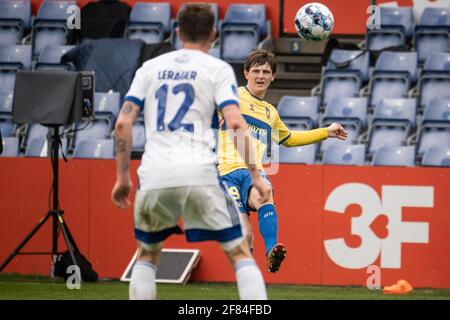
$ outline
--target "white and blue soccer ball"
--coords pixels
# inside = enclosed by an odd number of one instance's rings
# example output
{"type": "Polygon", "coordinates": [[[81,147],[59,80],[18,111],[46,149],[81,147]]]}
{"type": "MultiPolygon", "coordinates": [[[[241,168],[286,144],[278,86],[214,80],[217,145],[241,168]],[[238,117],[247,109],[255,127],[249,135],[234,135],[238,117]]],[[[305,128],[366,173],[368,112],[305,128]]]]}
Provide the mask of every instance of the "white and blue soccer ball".
{"type": "Polygon", "coordinates": [[[299,36],[304,40],[313,41],[320,41],[326,39],[330,34],[333,28],[334,24],[334,18],[332,12],[324,5],[320,3],[307,3],[299,9],[295,16],[295,27],[299,36]]]}

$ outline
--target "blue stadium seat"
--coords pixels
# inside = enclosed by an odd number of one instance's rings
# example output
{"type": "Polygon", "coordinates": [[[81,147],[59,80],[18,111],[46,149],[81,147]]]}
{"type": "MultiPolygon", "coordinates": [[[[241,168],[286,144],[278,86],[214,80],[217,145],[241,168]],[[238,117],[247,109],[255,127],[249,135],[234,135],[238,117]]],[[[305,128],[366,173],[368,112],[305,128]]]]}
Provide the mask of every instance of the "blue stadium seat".
{"type": "Polygon", "coordinates": [[[431,102],[434,98],[445,99],[450,99],[450,53],[434,53],[429,56],[426,62],[419,80],[418,88],[419,104],[420,109],[422,109],[431,102]]]}
{"type": "MultiPolygon", "coordinates": [[[[24,156],[27,157],[45,157],[49,156],[50,149],[49,142],[46,138],[40,137],[36,138],[34,138],[29,141],[25,149],[25,153],[24,156]]],[[[67,154],[68,141],[66,138],[62,138],[61,141],[62,149],[60,145],[59,154],[59,158],[62,158],[62,153],[63,151],[66,156],[67,154]]]]}
{"type": "Polygon", "coordinates": [[[24,31],[28,29],[30,25],[31,13],[31,2],[29,1],[4,0],[0,2],[0,45],[13,45],[21,42],[24,35],[24,31]]]}
{"type": "Polygon", "coordinates": [[[76,131],[74,135],[70,144],[70,149],[73,149],[76,145],[82,141],[87,140],[94,140],[99,139],[101,140],[106,139],[110,139],[110,133],[112,129],[111,123],[107,120],[103,119],[99,119],[93,121],[89,123],[83,122],[77,123],[75,126],[76,130],[80,130],[81,131],[76,131]]]}
{"type": "Polygon", "coordinates": [[[437,52],[447,52],[450,48],[450,8],[436,7],[428,7],[423,12],[419,23],[416,27],[414,39],[415,48],[419,56],[419,62],[423,63],[430,54],[437,52]]]}
{"type": "MultiPolygon", "coordinates": [[[[182,47],[182,43],[178,36],[177,35],[175,30],[177,26],[177,21],[174,21],[172,25],[172,30],[170,38],[172,45],[175,49],[179,49],[182,47]]],[[[215,19],[214,25],[217,31],[220,35],[219,25],[220,23],[218,5],[217,3],[207,3],[210,5],[211,9],[213,12],[215,19]]],[[[216,57],[220,59],[220,48],[217,48],[218,52],[215,50],[209,53],[216,57]]],[[[179,11],[180,10],[185,6],[184,2],[180,7],[179,11]]]]}
{"type": "Polygon", "coordinates": [[[322,79],[321,88],[321,105],[326,106],[333,98],[342,97],[354,97],[358,96],[363,83],[369,79],[369,53],[360,51],[344,50],[337,49],[333,51],[327,64],[322,79]]]}
{"type": "Polygon", "coordinates": [[[364,165],[365,157],[365,150],[366,146],[362,144],[358,145],[352,145],[332,144],[325,152],[323,158],[323,164],[336,165],[364,165]]]}
{"type": "Polygon", "coordinates": [[[32,138],[28,143],[25,149],[25,153],[24,156],[27,157],[47,157],[48,153],[48,142],[46,138],[32,138]]]}
{"type": "Polygon", "coordinates": [[[391,147],[400,146],[406,143],[406,139],[411,131],[416,125],[416,103],[415,99],[383,99],[376,107],[369,134],[369,154],[372,154],[382,147],[387,146],[391,147]]]}
{"type": "Polygon", "coordinates": [[[92,140],[86,140],[80,141],[76,144],[75,149],[73,154],[73,158],[79,158],[102,159],[114,159],[114,139],[94,139],[92,140]]]}
{"type": "Polygon", "coordinates": [[[72,5],[76,5],[76,1],[43,1],[40,6],[32,28],[32,33],[33,55],[38,56],[45,46],[52,45],[65,45],[67,42],[67,38],[69,31],[67,27],[67,19],[69,15],[67,12],[67,8],[72,5]]]}
{"type": "Polygon", "coordinates": [[[404,45],[408,39],[412,36],[414,30],[413,11],[411,7],[380,7],[381,24],[379,29],[368,30],[366,37],[366,45],[369,50],[377,51],[390,47],[404,45]]]}
{"type": "Polygon", "coordinates": [[[270,34],[270,23],[266,17],[266,8],[265,4],[231,4],[228,8],[220,31],[221,57],[226,61],[234,63],[242,63],[250,52],[256,49],[262,39],[266,34],[270,34]]]}
{"type": "Polygon", "coordinates": [[[433,99],[426,107],[424,111],[423,125],[432,124],[450,123],[450,98],[448,99],[433,99]]]}
{"type": "Polygon", "coordinates": [[[220,48],[210,48],[208,51],[209,54],[215,57],[220,59],[220,48]]]}
{"type": "Polygon", "coordinates": [[[0,118],[0,130],[3,138],[4,137],[10,137],[14,135],[15,133],[16,126],[11,118],[0,118]]]}
{"type": "Polygon", "coordinates": [[[427,106],[425,109],[421,128],[419,133],[418,152],[419,157],[424,155],[432,146],[443,147],[450,147],[450,99],[433,99],[427,106]]]}
{"type": "Polygon", "coordinates": [[[166,34],[170,32],[171,26],[171,8],[170,3],[160,3],[136,2],[133,7],[130,15],[130,19],[124,36],[129,39],[140,39],[148,44],[155,43],[159,43],[163,41],[166,34]]]}
{"type": "Polygon", "coordinates": [[[339,144],[354,144],[357,142],[359,135],[365,130],[367,123],[367,98],[333,98],[327,106],[322,121],[322,127],[327,126],[334,122],[338,122],[345,128],[348,133],[348,138],[344,141],[336,139],[325,139],[320,145],[320,152],[323,153],[330,145],[338,143],[339,144]]]}
{"type": "Polygon", "coordinates": [[[74,66],[67,64],[61,64],[61,57],[76,46],[56,45],[54,46],[48,46],[44,47],[39,56],[37,62],[34,67],[34,69],[47,69],[68,70],[75,70],[74,66]]]}
{"type": "Polygon", "coordinates": [[[17,137],[7,137],[2,139],[3,141],[3,151],[0,155],[0,157],[18,157],[19,155],[19,138],[17,137]]]}
{"type": "Polygon", "coordinates": [[[21,69],[31,69],[31,46],[27,45],[13,45],[11,46],[0,46],[0,87],[2,91],[14,91],[15,76],[16,72],[21,69]]]}
{"type": "Polygon", "coordinates": [[[0,118],[5,118],[3,117],[11,118],[12,116],[12,107],[13,95],[13,91],[0,91],[0,118]]]}
{"type": "Polygon", "coordinates": [[[120,92],[111,92],[105,93],[99,92],[95,92],[94,97],[94,111],[96,118],[101,118],[108,119],[113,125],[117,119],[120,109],[120,92]]]}
{"type": "Polygon", "coordinates": [[[425,152],[425,153],[422,160],[422,165],[425,166],[433,166],[446,167],[450,167],[450,147],[444,147],[434,146],[430,148],[425,152]]]}
{"type": "Polygon", "coordinates": [[[295,130],[309,130],[317,126],[318,120],[319,102],[318,97],[309,97],[287,96],[283,96],[280,101],[278,105],[278,112],[280,116],[283,121],[290,129],[295,130]]]}
{"type": "Polygon", "coordinates": [[[440,52],[438,53],[434,53],[430,54],[429,58],[426,60],[423,68],[422,75],[431,74],[433,74],[450,73],[450,53],[440,52]]]}
{"type": "Polygon", "coordinates": [[[406,98],[412,82],[415,83],[417,79],[417,53],[413,52],[390,52],[386,51],[382,52],[376,63],[369,85],[370,102],[370,106],[374,107],[379,103],[382,98],[406,98]]]}
{"type": "Polygon", "coordinates": [[[281,145],[279,149],[279,163],[295,163],[314,164],[315,160],[316,148],[316,144],[312,144],[308,145],[295,147],[286,147],[281,145]]]}
{"type": "Polygon", "coordinates": [[[48,127],[38,124],[28,124],[25,130],[24,138],[23,139],[21,144],[21,148],[22,150],[27,148],[30,142],[35,139],[45,141],[49,132],[48,127]]]}
{"type": "Polygon", "coordinates": [[[133,133],[132,142],[132,151],[135,152],[144,152],[146,139],[144,122],[138,120],[133,124],[132,135],[133,133]]]}
{"type": "Polygon", "coordinates": [[[374,154],[372,164],[375,166],[415,166],[415,146],[399,146],[397,147],[382,147],[377,150],[374,154]]]}

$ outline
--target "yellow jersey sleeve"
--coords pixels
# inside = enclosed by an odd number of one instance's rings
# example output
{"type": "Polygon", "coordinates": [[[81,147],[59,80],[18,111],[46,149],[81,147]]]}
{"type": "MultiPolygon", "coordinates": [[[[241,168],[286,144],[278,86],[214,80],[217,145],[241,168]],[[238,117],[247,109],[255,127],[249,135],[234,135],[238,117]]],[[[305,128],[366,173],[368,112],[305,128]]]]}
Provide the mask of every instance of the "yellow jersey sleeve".
{"type": "Polygon", "coordinates": [[[281,144],[289,138],[291,134],[291,132],[283,122],[275,108],[274,107],[275,117],[276,117],[272,128],[272,139],[278,143],[279,144],[281,144]]]}

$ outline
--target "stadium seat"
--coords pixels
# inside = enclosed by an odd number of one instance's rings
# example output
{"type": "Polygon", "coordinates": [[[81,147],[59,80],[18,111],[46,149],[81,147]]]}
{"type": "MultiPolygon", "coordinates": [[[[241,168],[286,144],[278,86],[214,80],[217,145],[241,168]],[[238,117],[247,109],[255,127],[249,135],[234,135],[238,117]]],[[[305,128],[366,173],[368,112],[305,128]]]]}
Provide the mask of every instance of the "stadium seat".
{"type": "Polygon", "coordinates": [[[26,30],[30,27],[31,11],[31,1],[3,0],[5,1],[0,1],[0,45],[14,45],[20,43],[24,35],[26,30]]]}
{"type": "Polygon", "coordinates": [[[450,77],[450,53],[434,53],[430,55],[425,64],[420,77],[418,85],[419,106],[422,111],[434,98],[445,99],[450,99],[450,77]]]}
{"type": "MultiPolygon", "coordinates": [[[[49,156],[50,149],[49,142],[46,138],[40,137],[36,138],[34,138],[30,140],[26,147],[24,156],[27,157],[45,157],[49,156]]],[[[59,149],[59,158],[62,158],[62,153],[63,151],[66,156],[67,154],[68,141],[66,138],[62,138],[61,141],[61,145],[59,149]]]]}
{"type": "Polygon", "coordinates": [[[49,132],[48,127],[38,124],[28,124],[25,130],[24,137],[21,143],[21,149],[25,151],[31,141],[36,139],[39,140],[45,141],[49,132]]]}
{"type": "Polygon", "coordinates": [[[286,147],[281,145],[279,149],[279,163],[295,163],[314,164],[315,160],[316,148],[316,144],[312,144],[308,145],[295,147],[286,147]]]}
{"type": "Polygon", "coordinates": [[[386,51],[381,53],[376,63],[375,68],[369,83],[370,105],[372,107],[376,106],[382,98],[406,98],[412,82],[415,83],[417,79],[417,53],[413,52],[390,52],[386,51]]]}
{"type": "Polygon", "coordinates": [[[368,30],[366,34],[366,45],[369,50],[376,51],[391,47],[404,45],[412,35],[414,31],[413,11],[411,7],[380,7],[380,19],[381,17],[380,29],[368,30]]]}
{"type": "Polygon", "coordinates": [[[450,98],[448,99],[433,99],[426,107],[424,111],[424,115],[422,125],[432,124],[443,124],[447,123],[450,124],[450,98]]]}
{"type": "Polygon", "coordinates": [[[144,152],[146,139],[144,122],[139,120],[134,123],[133,128],[132,135],[133,133],[132,144],[132,152],[136,152],[140,153],[144,152]]]}
{"type": "Polygon", "coordinates": [[[438,52],[447,52],[450,48],[450,8],[438,7],[428,7],[423,12],[419,23],[416,27],[414,38],[414,43],[416,51],[418,52],[419,62],[422,63],[427,59],[430,54],[438,52]]]}
{"type": "Polygon", "coordinates": [[[233,63],[240,63],[244,62],[248,54],[257,48],[265,35],[270,35],[270,22],[266,17],[266,8],[265,4],[231,4],[227,11],[220,29],[221,58],[226,61],[233,63]]]}
{"type": "Polygon", "coordinates": [[[322,78],[321,87],[321,105],[326,106],[333,98],[342,97],[355,97],[359,95],[359,91],[363,83],[369,79],[369,53],[361,51],[343,50],[338,49],[333,51],[327,64],[322,78]]]}
{"type": "Polygon", "coordinates": [[[73,158],[80,158],[103,159],[114,159],[114,139],[94,139],[92,140],[86,140],[80,141],[76,144],[75,149],[73,154],[73,158]]]}
{"type": "Polygon", "coordinates": [[[31,69],[31,46],[27,45],[13,45],[11,46],[0,46],[0,87],[2,91],[14,91],[15,75],[17,70],[26,69],[31,69]]]}
{"type": "Polygon", "coordinates": [[[2,137],[10,137],[14,135],[15,133],[16,126],[11,118],[0,118],[0,129],[2,137]]]}
{"type": "Polygon", "coordinates": [[[438,53],[432,53],[426,61],[423,68],[422,73],[422,75],[431,74],[433,74],[450,73],[450,53],[442,52],[438,53]]]}
{"type": "Polygon", "coordinates": [[[336,165],[364,165],[365,157],[365,145],[361,144],[359,145],[354,145],[332,144],[325,152],[323,158],[323,164],[336,165]]]}
{"type": "Polygon", "coordinates": [[[338,122],[345,128],[348,133],[348,138],[344,141],[336,139],[325,139],[320,145],[320,152],[323,153],[332,144],[338,143],[341,144],[353,144],[357,143],[358,137],[365,130],[367,123],[367,98],[333,98],[327,106],[322,121],[322,127],[327,126],[334,122],[338,122]]]}
{"type": "Polygon", "coordinates": [[[95,92],[94,97],[94,111],[96,118],[100,118],[107,119],[113,124],[117,118],[120,110],[120,92],[111,92],[105,93],[99,92],[95,92]]]}
{"type": "Polygon", "coordinates": [[[140,39],[149,44],[162,42],[167,34],[170,32],[171,26],[171,8],[170,3],[160,3],[136,2],[132,8],[128,25],[125,32],[125,37],[129,39],[140,39]]]}
{"type": "Polygon", "coordinates": [[[421,129],[420,127],[418,146],[418,154],[419,158],[425,154],[432,146],[443,147],[450,147],[450,99],[433,99],[427,106],[425,109],[421,129]]]}
{"type": "Polygon", "coordinates": [[[39,56],[37,62],[34,67],[34,69],[48,69],[69,70],[75,70],[74,66],[67,64],[61,64],[61,57],[67,52],[74,48],[74,46],[54,45],[56,46],[48,46],[44,47],[39,56]]]}
{"type": "Polygon", "coordinates": [[[19,155],[19,138],[17,137],[7,137],[2,139],[3,147],[3,151],[0,155],[0,157],[18,157],[19,155]]]}
{"type": "Polygon", "coordinates": [[[278,112],[280,116],[283,121],[290,129],[295,130],[309,130],[313,128],[317,127],[318,119],[319,102],[318,97],[309,97],[287,96],[283,96],[280,101],[278,105],[278,112]]]}
{"type": "Polygon", "coordinates": [[[72,5],[76,5],[76,1],[43,1],[40,6],[32,28],[32,33],[33,55],[38,57],[43,48],[49,45],[65,45],[67,42],[67,37],[69,33],[69,29],[67,27],[67,19],[68,17],[67,8],[72,5]]]}
{"type": "Polygon", "coordinates": [[[382,147],[377,150],[374,154],[372,164],[375,166],[415,166],[415,146],[398,146],[396,147],[382,147]]]}
{"type": "Polygon", "coordinates": [[[369,134],[369,154],[372,154],[380,148],[384,146],[388,146],[392,147],[399,146],[406,143],[406,139],[411,131],[416,125],[416,99],[383,99],[376,107],[369,134]]]}
{"type": "Polygon", "coordinates": [[[75,132],[75,133],[70,144],[70,148],[69,149],[73,150],[77,144],[78,144],[82,141],[87,140],[92,140],[99,139],[101,140],[110,138],[110,133],[112,129],[112,125],[111,125],[110,121],[103,119],[99,119],[91,122],[80,122],[75,125],[75,130],[80,130],[75,132]]]}
{"type": "Polygon", "coordinates": [[[0,91],[0,118],[12,118],[12,107],[13,95],[13,91],[0,91]]]}
{"type": "Polygon", "coordinates": [[[430,148],[425,152],[425,153],[422,160],[422,165],[425,166],[431,166],[450,167],[450,147],[444,147],[434,146],[430,148]]]}

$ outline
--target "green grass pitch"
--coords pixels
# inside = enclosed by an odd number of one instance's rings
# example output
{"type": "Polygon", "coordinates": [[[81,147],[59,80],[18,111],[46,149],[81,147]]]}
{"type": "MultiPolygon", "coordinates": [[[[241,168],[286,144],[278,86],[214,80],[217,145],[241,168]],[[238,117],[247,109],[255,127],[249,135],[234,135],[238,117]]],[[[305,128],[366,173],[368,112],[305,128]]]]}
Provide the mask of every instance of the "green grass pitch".
{"type": "MultiPolygon", "coordinates": [[[[47,277],[31,276],[25,276],[13,274],[0,274],[0,300],[13,299],[57,299],[120,300],[128,299],[128,284],[118,281],[100,281],[96,283],[84,283],[80,290],[69,290],[62,279],[52,279],[47,277]]],[[[299,300],[358,299],[367,300],[390,299],[450,299],[450,290],[416,289],[410,294],[401,296],[385,295],[379,290],[372,290],[362,287],[343,287],[288,285],[267,285],[269,299],[286,300],[299,300]]],[[[236,285],[231,283],[195,283],[191,282],[186,285],[172,284],[157,284],[158,299],[166,300],[183,300],[187,299],[202,300],[238,300],[236,285]]]]}

